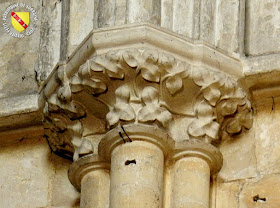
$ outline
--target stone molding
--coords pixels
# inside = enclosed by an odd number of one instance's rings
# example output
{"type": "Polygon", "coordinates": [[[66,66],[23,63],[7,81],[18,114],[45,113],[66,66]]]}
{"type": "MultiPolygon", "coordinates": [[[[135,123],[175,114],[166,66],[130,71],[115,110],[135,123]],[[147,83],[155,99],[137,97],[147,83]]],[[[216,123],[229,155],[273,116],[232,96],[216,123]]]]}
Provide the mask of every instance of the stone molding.
{"type": "MultiPolygon", "coordinates": [[[[174,140],[164,131],[155,126],[140,124],[130,124],[128,125],[124,125],[123,128],[124,128],[126,133],[122,136],[125,140],[125,141],[129,142],[129,138],[134,142],[137,141],[145,141],[154,144],[160,148],[163,152],[164,155],[167,155],[171,150],[174,146],[174,140]],[[128,138],[126,134],[130,137],[128,138]]],[[[122,132],[121,128],[117,127],[107,133],[104,137],[99,144],[98,150],[99,150],[98,154],[103,157],[106,161],[110,161],[111,159],[111,154],[114,149],[119,145],[124,144],[123,139],[119,136],[119,132],[122,132]]]]}
{"type": "Polygon", "coordinates": [[[212,145],[198,140],[193,139],[191,140],[187,140],[175,143],[175,146],[173,150],[169,156],[167,163],[167,165],[173,165],[175,160],[176,161],[181,159],[185,157],[198,157],[204,159],[209,165],[211,171],[211,175],[212,175],[220,171],[221,168],[223,163],[223,159],[222,155],[218,149],[218,148],[212,145]]]}
{"type": "Polygon", "coordinates": [[[97,155],[90,154],[80,158],[71,165],[68,172],[68,177],[73,186],[79,191],[81,191],[81,182],[83,178],[87,173],[100,169],[107,170],[109,173],[110,167],[110,163],[107,162],[99,156],[97,155]]]}

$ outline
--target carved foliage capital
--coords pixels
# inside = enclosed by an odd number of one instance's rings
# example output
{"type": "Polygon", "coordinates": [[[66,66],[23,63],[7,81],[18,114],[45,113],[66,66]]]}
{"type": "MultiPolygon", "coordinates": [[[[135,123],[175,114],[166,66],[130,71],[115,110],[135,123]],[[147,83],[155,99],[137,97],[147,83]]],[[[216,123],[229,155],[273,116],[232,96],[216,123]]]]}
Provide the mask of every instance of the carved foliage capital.
{"type": "Polygon", "coordinates": [[[168,54],[149,49],[129,49],[112,51],[93,57],[80,66],[75,73],[67,77],[63,71],[57,73],[61,86],[53,95],[47,98],[45,115],[47,124],[53,123],[53,131],[47,133],[49,137],[58,132],[69,132],[73,136],[66,139],[70,145],[79,147],[79,153],[86,152],[91,148],[80,147],[87,142],[83,138],[83,121],[89,114],[96,115],[85,106],[90,105],[84,103],[84,93],[90,96],[90,99],[95,100],[92,104],[92,109],[98,100],[100,111],[105,112],[103,119],[99,117],[106,124],[105,128],[109,129],[121,124],[134,123],[148,123],[169,130],[172,122],[180,117],[187,117],[192,120],[185,128],[187,137],[207,141],[208,143],[216,142],[226,135],[230,136],[241,133],[245,129],[250,129],[252,122],[252,114],[251,105],[245,92],[238,84],[236,79],[226,74],[201,67],[195,67],[168,54]]]}

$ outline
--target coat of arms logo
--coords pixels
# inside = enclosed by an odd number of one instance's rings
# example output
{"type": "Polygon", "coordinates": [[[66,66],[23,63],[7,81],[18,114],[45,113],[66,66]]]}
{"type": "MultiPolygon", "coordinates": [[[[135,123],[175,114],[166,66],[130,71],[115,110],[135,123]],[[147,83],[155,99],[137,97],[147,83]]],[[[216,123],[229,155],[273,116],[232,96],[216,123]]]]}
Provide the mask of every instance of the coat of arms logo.
{"type": "Polygon", "coordinates": [[[25,36],[29,36],[35,32],[37,26],[36,23],[38,20],[37,14],[33,7],[29,6],[24,3],[16,3],[14,4],[9,6],[5,11],[3,15],[3,19],[4,23],[3,22],[4,30],[11,36],[17,38],[24,38],[25,36]],[[10,22],[8,17],[10,14],[10,22]]]}

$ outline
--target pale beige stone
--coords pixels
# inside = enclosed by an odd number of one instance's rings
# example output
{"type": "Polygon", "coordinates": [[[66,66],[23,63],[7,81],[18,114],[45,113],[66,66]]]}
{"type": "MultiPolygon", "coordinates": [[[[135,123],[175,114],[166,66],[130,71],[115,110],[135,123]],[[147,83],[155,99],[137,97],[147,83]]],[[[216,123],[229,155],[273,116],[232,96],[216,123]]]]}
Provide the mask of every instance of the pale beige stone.
{"type": "Polygon", "coordinates": [[[53,175],[53,170],[49,160],[50,152],[47,143],[45,139],[36,139],[35,141],[31,140],[23,140],[18,144],[0,149],[0,175],[1,173],[0,182],[0,207],[15,208],[38,207],[47,207],[49,204],[49,198],[48,200],[50,180],[48,179],[53,175]]]}
{"type": "Polygon", "coordinates": [[[52,154],[50,158],[49,159],[50,165],[52,165],[53,172],[51,176],[50,175],[49,190],[49,196],[48,196],[51,201],[51,207],[64,207],[66,208],[79,207],[80,201],[80,195],[78,191],[73,187],[68,178],[68,171],[69,167],[72,162],[60,157],[53,154],[52,154]]]}
{"type": "Polygon", "coordinates": [[[170,207],[200,207],[202,208],[210,206],[210,176],[214,174],[219,171],[222,165],[222,156],[218,150],[218,149],[211,145],[197,140],[184,140],[186,141],[176,142],[174,148],[169,157],[168,164],[172,166],[168,167],[168,173],[167,177],[170,180],[166,189],[165,195],[169,194],[171,196],[166,196],[169,201],[170,207]]]}
{"type": "Polygon", "coordinates": [[[278,129],[279,118],[280,112],[279,105],[276,104],[279,103],[279,97],[277,98],[270,99],[270,106],[259,108],[257,112],[256,125],[256,151],[257,163],[258,171],[263,174],[267,174],[280,173],[280,143],[279,139],[280,135],[278,129]]]}
{"type": "MultiPolygon", "coordinates": [[[[70,1],[70,5],[69,24],[69,44],[67,52],[68,56],[70,55],[83,40],[86,36],[90,33],[94,26],[92,21],[94,20],[95,11],[97,11],[95,1],[89,0],[83,2],[83,4],[76,0],[72,1],[70,1]]],[[[105,12],[105,10],[102,11],[105,12]]]]}
{"type": "Polygon", "coordinates": [[[77,190],[81,191],[80,206],[82,208],[109,208],[109,202],[110,180],[110,175],[109,170],[111,165],[102,159],[102,158],[95,154],[91,154],[93,155],[88,155],[79,159],[73,163],[70,167],[68,174],[69,179],[73,185],[77,190]]]}
{"type": "Polygon", "coordinates": [[[249,131],[234,139],[225,142],[220,146],[220,150],[223,155],[223,166],[221,170],[218,175],[219,178],[225,181],[229,181],[249,178],[258,176],[257,161],[258,163],[257,157],[259,157],[256,152],[256,148],[255,144],[257,135],[258,128],[256,123],[254,123],[253,128],[249,131]]]}
{"type": "Polygon", "coordinates": [[[280,36],[279,20],[280,16],[279,7],[279,2],[275,1],[265,1],[259,2],[255,0],[249,0],[247,3],[247,7],[246,14],[247,12],[246,37],[246,45],[245,49],[247,54],[251,55],[255,55],[271,53],[275,53],[279,52],[279,48],[280,46],[278,40],[280,36]]]}
{"type": "Polygon", "coordinates": [[[158,208],[163,206],[163,186],[164,156],[173,143],[172,139],[168,137],[166,133],[158,128],[146,125],[136,125],[131,125],[123,126],[129,136],[124,135],[125,143],[119,134],[118,128],[114,129],[106,134],[106,135],[101,141],[99,147],[99,154],[107,159],[111,161],[111,168],[110,173],[111,177],[110,194],[110,207],[133,207],[137,208],[144,207],[158,208]]]}
{"type": "Polygon", "coordinates": [[[83,177],[81,184],[81,207],[84,208],[109,208],[109,202],[110,180],[110,176],[108,171],[100,169],[101,170],[95,170],[88,173],[83,177]]]}
{"type": "Polygon", "coordinates": [[[141,141],[133,141],[133,142],[121,145],[115,148],[112,153],[111,166],[111,176],[110,207],[115,208],[125,208],[136,207],[134,208],[147,207],[156,208],[162,206],[162,197],[163,175],[163,166],[164,160],[162,150],[153,144],[141,141]]]}
{"type": "Polygon", "coordinates": [[[209,197],[210,175],[210,168],[208,163],[203,159],[195,157],[186,157],[176,161],[175,166],[174,164],[173,183],[172,198],[171,207],[178,208],[188,207],[193,208],[202,208],[209,207],[209,197]]]}
{"type": "Polygon", "coordinates": [[[215,208],[239,208],[239,194],[243,185],[241,181],[225,182],[220,182],[218,181],[217,183],[215,199],[215,208]]]}
{"type": "Polygon", "coordinates": [[[249,181],[244,185],[241,192],[240,193],[240,199],[239,208],[276,208],[280,207],[280,197],[279,199],[280,191],[280,179],[279,175],[267,175],[259,180],[249,181]]]}

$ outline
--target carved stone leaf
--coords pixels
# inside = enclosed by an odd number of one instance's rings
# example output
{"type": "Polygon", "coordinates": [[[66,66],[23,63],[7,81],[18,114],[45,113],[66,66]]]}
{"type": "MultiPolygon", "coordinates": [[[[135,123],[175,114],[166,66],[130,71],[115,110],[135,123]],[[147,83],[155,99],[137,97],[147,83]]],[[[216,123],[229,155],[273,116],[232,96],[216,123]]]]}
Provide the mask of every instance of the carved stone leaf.
{"type": "Polygon", "coordinates": [[[213,108],[214,107],[212,107],[204,101],[202,101],[197,107],[197,117],[200,118],[211,118],[209,119],[213,118],[214,113],[213,108]]]}
{"type": "Polygon", "coordinates": [[[159,56],[158,52],[155,50],[145,50],[143,53],[143,61],[146,62],[155,64],[158,60],[159,56]]]}
{"type": "Polygon", "coordinates": [[[243,99],[246,95],[243,89],[241,88],[239,88],[235,90],[234,97],[238,98],[243,99]]]}
{"type": "Polygon", "coordinates": [[[107,54],[106,52],[105,58],[111,62],[113,62],[117,63],[121,60],[122,56],[122,54],[121,56],[122,51],[116,50],[113,50],[109,51],[107,54]]]}
{"type": "Polygon", "coordinates": [[[213,106],[215,106],[218,100],[220,99],[221,93],[219,89],[219,83],[216,83],[212,84],[203,90],[203,94],[205,99],[209,101],[209,103],[213,106]]]}
{"type": "Polygon", "coordinates": [[[221,88],[222,95],[221,99],[227,99],[233,96],[235,89],[235,85],[232,81],[231,79],[227,78],[224,84],[221,88]]]}
{"type": "Polygon", "coordinates": [[[123,57],[124,61],[128,64],[127,65],[133,68],[136,68],[139,64],[139,60],[137,59],[140,55],[139,51],[135,50],[131,50],[133,51],[128,51],[124,52],[123,57]]]}
{"type": "Polygon", "coordinates": [[[206,70],[196,69],[194,70],[193,71],[192,76],[195,83],[199,86],[203,87],[203,88],[207,86],[208,86],[215,81],[213,77],[211,77],[209,71],[206,70]]]}
{"type": "Polygon", "coordinates": [[[86,87],[90,89],[89,91],[93,94],[98,94],[102,93],[107,89],[107,85],[102,81],[100,79],[92,78],[87,77],[81,78],[77,76],[73,76],[71,80],[71,88],[73,93],[76,93],[81,91],[86,87]]]}
{"type": "Polygon", "coordinates": [[[160,74],[158,66],[151,64],[147,63],[143,63],[145,64],[140,65],[141,74],[144,79],[148,81],[155,82],[159,82],[160,80],[160,74]]]}
{"type": "Polygon", "coordinates": [[[71,97],[72,97],[71,93],[71,89],[70,88],[69,83],[65,83],[64,86],[59,89],[57,95],[58,93],[58,96],[59,100],[60,100],[64,102],[66,102],[71,101],[71,97]]]}
{"type": "Polygon", "coordinates": [[[115,92],[116,98],[116,102],[112,110],[106,115],[106,119],[108,122],[110,126],[112,126],[118,123],[120,119],[121,120],[128,121],[134,120],[136,116],[135,113],[134,109],[128,104],[130,99],[130,89],[125,85],[123,85],[118,88],[117,88],[115,92]]]}
{"type": "Polygon", "coordinates": [[[177,75],[176,75],[172,77],[169,77],[166,81],[166,86],[170,94],[174,95],[177,92],[183,87],[183,83],[181,78],[177,75]]]}
{"type": "Polygon", "coordinates": [[[92,71],[96,72],[100,72],[105,71],[105,66],[104,68],[103,64],[105,61],[106,60],[102,57],[96,57],[90,61],[90,67],[92,71]]]}
{"type": "Polygon", "coordinates": [[[124,77],[124,72],[121,68],[120,69],[118,65],[109,63],[105,66],[105,71],[107,75],[111,78],[119,79],[123,79],[124,77]]]}
{"type": "Polygon", "coordinates": [[[182,64],[183,63],[179,64],[178,69],[179,67],[179,73],[175,74],[178,76],[183,79],[187,78],[190,74],[189,65],[188,65],[184,63],[182,64]]]}
{"type": "Polygon", "coordinates": [[[197,120],[192,121],[188,127],[188,133],[193,136],[195,137],[199,137],[205,135],[205,131],[203,127],[203,123],[199,121],[201,120],[199,119],[195,119],[197,120]]]}
{"type": "Polygon", "coordinates": [[[73,100],[68,104],[64,104],[60,106],[63,109],[69,111],[68,114],[69,117],[73,119],[79,118],[84,116],[86,113],[85,109],[77,102],[73,100]]]}
{"type": "Polygon", "coordinates": [[[157,119],[164,127],[168,127],[169,122],[172,120],[172,115],[169,111],[164,108],[161,107],[159,110],[162,111],[157,115],[157,119]]]}
{"type": "Polygon", "coordinates": [[[102,81],[98,79],[92,78],[91,79],[87,79],[83,81],[83,85],[88,86],[92,89],[91,93],[94,94],[99,94],[104,92],[107,88],[106,84],[102,81]]]}
{"type": "Polygon", "coordinates": [[[111,126],[112,126],[119,122],[119,116],[116,112],[112,111],[108,112],[106,116],[106,120],[108,121],[110,127],[111,126]]]}
{"type": "Polygon", "coordinates": [[[124,85],[120,86],[120,87],[116,89],[115,93],[116,97],[116,101],[117,103],[120,102],[128,103],[130,98],[130,89],[127,85],[124,85]]]}
{"type": "Polygon", "coordinates": [[[150,87],[145,87],[142,92],[142,99],[145,104],[148,105],[152,104],[157,105],[159,101],[158,98],[159,94],[158,96],[158,90],[156,88],[152,87],[148,86],[150,87]]]}
{"type": "Polygon", "coordinates": [[[205,131],[206,135],[213,139],[217,138],[220,126],[217,122],[213,121],[203,127],[205,131]]]}
{"type": "Polygon", "coordinates": [[[244,115],[245,114],[241,120],[242,123],[246,129],[250,129],[252,126],[253,122],[253,118],[252,113],[247,110],[248,111],[244,111],[244,115]]]}
{"type": "Polygon", "coordinates": [[[226,131],[231,134],[238,133],[242,130],[242,126],[241,125],[238,117],[240,116],[238,115],[236,115],[235,118],[231,118],[228,122],[227,126],[226,127],[226,131]]]}
{"type": "Polygon", "coordinates": [[[122,108],[120,112],[119,111],[119,116],[120,120],[129,121],[134,120],[135,118],[135,114],[134,110],[130,105],[126,104],[127,105],[122,105],[122,108]]]}
{"type": "Polygon", "coordinates": [[[83,90],[83,86],[81,84],[82,82],[79,76],[77,76],[77,73],[76,75],[72,77],[71,82],[71,87],[72,93],[76,93],[79,92],[83,90]]]}
{"type": "Polygon", "coordinates": [[[160,112],[157,112],[157,108],[155,106],[149,105],[144,107],[139,111],[138,117],[139,121],[143,122],[147,122],[156,120],[157,116],[157,114],[160,112]]]}
{"type": "Polygon", "coordinates": [[[225,116],[230,115],[235,113],[237,109],[237,103],[233,100],[227,100],[223,101],[220,105],[220,108],[218,105],[218,110],[220,111],[223,116],[225,116]]]}
{"type": "MultiPolygon", "coordinates": [[[[84,138],[82,138],[81,141],[81,143],[78,149],[78,154],[80,155],[84,155],[88,154],[93,153],[93,148],[92,144],[88,139],[84,138]]],[[[74,159],[75,161],[75,158],[74,159]]]]}
{"type": "Polygon", "coordinates": [[[55,126],[57,129],[58,127],[58,131],[65,131],[63,130],[67,129],[67,123],[69,123],[65,117],[63,115],[59,114],[52,114],[51,117],[49,117],[55,126]]]}
{"type": "Polygon", "coordinates": [[[169,71],[169,69],[173,67],[176,63],[176,61],[174,57],[175,56],[167,55],[169,54],[159,53],[159,63],[161,66],[163,68],[168,71],[169,71]]]}
{"type": "Polygon", "coordinates": [[[88,75],[90,73],[89,68],[88,61],[89,63],[88,59],[84,64],[79,67],[78,75],[82,77],[83,76],[88,75]]]}

